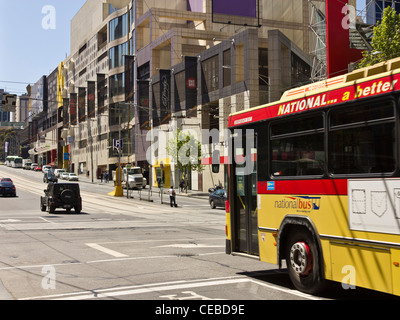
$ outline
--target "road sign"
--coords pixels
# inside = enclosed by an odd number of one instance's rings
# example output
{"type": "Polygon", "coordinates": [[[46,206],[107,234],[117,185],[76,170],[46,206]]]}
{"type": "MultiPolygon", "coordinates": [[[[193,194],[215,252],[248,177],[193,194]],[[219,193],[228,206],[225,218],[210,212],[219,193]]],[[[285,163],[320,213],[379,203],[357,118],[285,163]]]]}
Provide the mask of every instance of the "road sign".
{"type": "Polygon", "coordinates": [[[113,149],[121,150],[122,148],[123,142],[122,144],[122,139],[113,139],[113,149]]]}

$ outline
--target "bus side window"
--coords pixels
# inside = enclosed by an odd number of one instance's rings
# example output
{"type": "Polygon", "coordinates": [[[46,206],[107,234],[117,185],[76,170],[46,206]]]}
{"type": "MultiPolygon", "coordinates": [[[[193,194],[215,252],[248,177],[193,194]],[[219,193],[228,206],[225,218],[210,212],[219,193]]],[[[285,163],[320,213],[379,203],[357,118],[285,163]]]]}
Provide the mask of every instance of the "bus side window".
{"type": "Polygon", "coordinates": [[[395,135],[394,108],[392,103],[379,104],[342,109],[336,110],[331,112],[329,142],[330,147],[329,158],[329,171],[333,174],[358,174],[381,173],[390,173],[394,172],[396,167],[395,158],[395,135]]]}
{"type": "Polygon", "coordinates": [[[315,115],[302,117],[296,117],[291,120],[285,120],[274,123],[271,127],[271,175],[277,177],[282,176],[321,176],[324,172],[325,155],[324,132],[323,118],[321,112],[315,115]]]}

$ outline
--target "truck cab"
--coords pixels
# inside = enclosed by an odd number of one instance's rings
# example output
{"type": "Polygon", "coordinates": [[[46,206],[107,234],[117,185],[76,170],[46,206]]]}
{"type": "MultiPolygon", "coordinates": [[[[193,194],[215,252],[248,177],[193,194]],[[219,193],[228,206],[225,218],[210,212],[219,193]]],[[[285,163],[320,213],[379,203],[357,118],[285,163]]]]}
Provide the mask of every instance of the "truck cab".
{"type": "Polygon", "coordinates": [[[147,179],[143,177],[142,169],[139,167],[127,166],[122,169],[122,184],[123,188],[127,188],[127,183],[129,183],[128,187],[130,188],[128,189],[136,189],[145,188],[147,184],[147,179]]]}

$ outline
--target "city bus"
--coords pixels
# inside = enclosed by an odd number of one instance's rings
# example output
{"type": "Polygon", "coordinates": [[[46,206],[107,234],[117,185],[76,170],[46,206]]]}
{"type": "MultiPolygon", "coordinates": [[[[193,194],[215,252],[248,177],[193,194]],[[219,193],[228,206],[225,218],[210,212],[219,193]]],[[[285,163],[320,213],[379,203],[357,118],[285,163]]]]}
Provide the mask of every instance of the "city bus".
{"type": "Polygon", "coordinates": [[[228,119],[229,141],[228,194],[229,198],[226,211],[226,254],[250,257],[285,268],[295,288],[303,292],[314,294],[321,291],[331,281],[340,282],[345,289],[362,287],[400,296],[400,110],[399,106],[400,90],[400,58],[318,82],[286,91],[280,101],[230,114],[228,119]]]}
{"type": "Polygon", "coordinates": [[[6,159],[6,163],[5,161],[6,166],[14,168],[22,168],[22,164],[23,160],[22,157],[14,156],[7,156],[6,159]]]}

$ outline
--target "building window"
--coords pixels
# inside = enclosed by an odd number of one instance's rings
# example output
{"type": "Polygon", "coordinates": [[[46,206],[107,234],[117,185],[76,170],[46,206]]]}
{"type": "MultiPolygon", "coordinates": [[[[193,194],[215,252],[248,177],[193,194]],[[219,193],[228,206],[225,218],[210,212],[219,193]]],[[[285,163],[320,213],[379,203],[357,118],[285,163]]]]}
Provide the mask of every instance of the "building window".
{"type": "Polygon", "coordinates": [[[219,73],[218,75],[219,70],[218,55],[215,56],[206,60],[202,62],[202,94],[206,94],[219,89],[219,73]]]}
{"type": "Polygon", "coordinates": [[[229,49],[223,52],[223,86],[226,87],[231,85],[231,68],[232,70],[231,61],[231,50],[229,49]]]}
{"type": "Polygon", "coordinates": [[[125,62],[124,61],[124,55],[128,55],[129,54],[128,50],[129,46],[128,47],[128,42],[127,42],[110,49],[109,54],[109,67],[110,71],[111,69],[119,67],[124,66],[125,62]]]}
{"type": "Polygon", "coordinates": [[[109,23],[109,32],[110,32],[109,36],[109,40],[110,42],[118,39],[128,34],[128,14],[124,14],[124,15],[114,19],[109,23]]]}
{"type": "Polygon", "coordinates": [[[132,36],[133,37],[129,39],[129,54],[131,55],[135,54],[135,41],[136,35],[135,31],[133,31],[132,36]]]}
{"type": "Polygon", "coordinates": [[[311,69],[309,65],[296,55],[293,52],[291,57],[292,81],[292,87],[295,87],[304,85],[308,83],[310,83],[311,73],[311,69]]]}
{"type": "Polygon", "coordinates": [[[137,1],[133,0],[133,5],[129,12],[129,19],[130,21],[129,24],[131,28],[132,26],[135,21],[135,16],[136,6],[135,2],[137,1]]]}
{"type": "Polygon", "coordinates": [[[110,98],[120,95],[125,94],[125,75],[124,73],[120,73],[109,77],[110,94],[110,98]]]}

